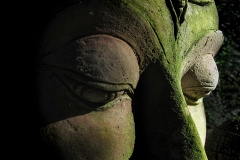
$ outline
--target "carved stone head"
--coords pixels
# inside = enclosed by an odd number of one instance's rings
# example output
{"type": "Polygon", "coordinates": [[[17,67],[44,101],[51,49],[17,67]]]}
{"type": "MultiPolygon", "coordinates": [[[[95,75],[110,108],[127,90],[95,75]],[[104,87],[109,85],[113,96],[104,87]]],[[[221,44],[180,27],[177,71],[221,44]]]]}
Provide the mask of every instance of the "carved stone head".
{"type": "Polygon", "coordinates": [[[216,86],[218,82],[218,73],[214,58],[222,43],[223,39],[222,33],[218,29],[218,17],[215,4],[212,0],[166,1],[162,0],[156,1],[121,0],[81,0],[76,2],[71,2],[69,6],[65,6],[50,19],[46,26],[39,51],[38,59],[37,82],[39,119],[39,134],[42,159],[51,158],[78,160],[132,160],[142,158],[150,160],[165,159],[178,160],[187,159],[202,160],[207,159],[204,149],[206,130],[206,121],[203,101],[203,97],[209,94],[216,86]]]}

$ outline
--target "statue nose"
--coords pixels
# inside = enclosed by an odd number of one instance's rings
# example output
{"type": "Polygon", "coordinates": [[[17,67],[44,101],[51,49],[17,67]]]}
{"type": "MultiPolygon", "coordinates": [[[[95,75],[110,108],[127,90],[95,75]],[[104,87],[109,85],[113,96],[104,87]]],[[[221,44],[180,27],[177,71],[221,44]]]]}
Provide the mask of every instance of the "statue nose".
{"type": "Polygon", "coordinates": [[[133,155],[131,159],[137,159],[142,158],[150,160],[170,159],[171,160],[202,160],[207,159],[205,152],[196,127],[192,118],[187,108],[187,105],[181,92],[181,85],[179,80],[167,78],[167,73],[163,71],[159,64],[155,63],[156,64],[150,64],[146,70],[142,74],[133,98],[133,111],[135,119],[136,133],[136,141],[133,155]]]}

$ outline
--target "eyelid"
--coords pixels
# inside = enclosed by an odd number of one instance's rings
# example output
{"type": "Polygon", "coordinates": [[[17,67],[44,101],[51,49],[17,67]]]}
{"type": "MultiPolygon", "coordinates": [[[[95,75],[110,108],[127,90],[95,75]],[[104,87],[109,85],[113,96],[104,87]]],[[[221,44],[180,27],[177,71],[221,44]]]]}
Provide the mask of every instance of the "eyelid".
{"type": "Polygon", "coordinates": [[[75,93],[80,97],[87,101],[94,103],[101,103],[103,104],[111,101],[120,96],[125,94],[127,92],[123,91],[113,92],[97,89],[89,86],[77,86],[74,90],[75,93]]]}
{"type": "Polygon", "coordinates": [[[49,68],[54,72],[58,74],[58,75],[64,82],[65,83],[70,84],[68,83],[74,84],[81,83],[90,86],[100,89],[110,91],[116,91],[125,90],[130,93],[132,94],[134,93],[134,89],[132,85],[127,83],[116,84],[112,83],[103,82],[95,80],[80,74],[70,69],[68,69],[57,66],[48,65],[49,68]]]}
{"type": "Polygon", "coordinates": [[[124,85],[119,85],[121,89],[114,88],[114,90],[108,90],[103,88],[103,89],[94,86],[90,86],[87,84],[77,80],[74,78],[62,73],[59,73],[57,74],[66,87],[70,89],[78,98],[79,96],[79,103],[80,101],[84,107],[85,105],[85,108],[96,109],[100,106],[104,105],[127,94],[127,93],[132,94],[133,91],[132,90],[130,86],[126,84],[124,85]]]}
{"type": "Polygon", "coordinates": [[[73,40],[63,45],[59,48],[40,58],[38,62],[42,65],[47,65],[57,71],[63,73],[88,85],[98,88],[102,89],[118,91],[127,87],[130,91],[136,88],[139,79],[140,73],[138,61],[136,54],[128,43],[118,38],[109,35],[101,34],[87,36],[79,39],[73,40]]]}
{"type": "Polygon", "coordinates": [[[76,68],[78,72],[88,78],[96,80],[99,82],[103,82],[109,84],[130,84],[132,88],[136,88],[139,78],[139,67],[138,60],[131,46],[124,41],[118,38],[109,35],[101,34],[99,35],[95,35],[84,37],[80,39],[76,40],[76,46],[77,48],[75,53],[76,55],[76,68]]]}

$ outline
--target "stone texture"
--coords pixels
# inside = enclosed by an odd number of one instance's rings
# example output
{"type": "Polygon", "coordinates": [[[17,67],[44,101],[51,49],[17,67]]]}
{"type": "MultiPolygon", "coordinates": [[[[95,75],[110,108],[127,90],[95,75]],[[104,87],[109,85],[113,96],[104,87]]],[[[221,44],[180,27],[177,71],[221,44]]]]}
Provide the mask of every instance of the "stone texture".
{"type": "Polygon", "coordinates": [[[35,106],[39,109],[40,137],[43,150],[40,150],[40,155],[45,156],[51,155],[65,159],[122,160],[129,159],[133,160],[142,158],[150,160],[163,159],[186,160],[203,160],[208,159],[204,150],[205,115],[202,99],[207,93],[215,88],[218,80],[216,68],[213,57],[221,45],[223,38],[221,31],[218,31],[218,20],[216,7],[213,1],[198,0],[182,1],[181,5],[171,1],[137,0],[91,0],[87,1],[79,1],[55,14],[46,25],[39,53],[39,64],[37,84],[39,106],[35,106]]]}

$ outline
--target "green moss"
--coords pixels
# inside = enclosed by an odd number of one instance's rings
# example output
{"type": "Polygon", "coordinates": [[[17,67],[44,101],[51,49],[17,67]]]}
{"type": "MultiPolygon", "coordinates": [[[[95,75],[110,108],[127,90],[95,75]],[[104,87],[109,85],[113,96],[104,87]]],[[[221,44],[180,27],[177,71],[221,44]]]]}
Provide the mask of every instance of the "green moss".
{"type": "MultiPolygon", "coordinates": [[[[166,78],[168,82],[166,89],[168,89],[162,103],[165,108],[171,107],[171,111],[165,111],[166,113],[170,113],[172,117],[176,118],[175,120],[169,119],[169,123],[176,125],[177,131],[180,131],[180,134],[174,135],[167,141],[168,149],[162,149],[168,152],[172,149],[174,156],[178,156],[179,151],[183,152],[179,155],[187,159],[202,160],[207,159],[194,122],[186,106],[187,106],[181,91],[181,77],[184,66],[184,62],[186,59],[190,47],[202,37],[208,33],[218,29],[218,21],[216,9],[214,3],[204,6],[189,3],[187,12],[185,16],[185,21],[180,24],[171,12],[172,8],[162,0],[157,1],[155,0],[147,0],[143,1],[135,0],[113,0],[110,2],[114,2],[128,8],[137,14],[138,16],[143,18],[144,22],[148,23],[156,36],[159,44],[162,49],[162,52],[157,53],[159,64],[163,70],[165,77],[161,77],[158,79],[162,79],[166,78]],[[173,146],[179,142],[181,142],[181,146],[173,146]],[[182,143],[182,139],[186,140],[182,143]]],[[[111,132],[104,132],[104,129],[100,128],[101,138],[114,144],[111,132]]],[[[115,28],[119,27],[118,22],[111,22],[115,18],[113,15],[113,18],[103,19],[105,26],[110,25],[111,28],[115,28]]],[[[126,149],[127,153],[122,156],[125,158],[129,158],[132,152],[132,147],[126,149]]],[[[105,116],[101,114],[94,114],[95,123],[100,121],[98,120],[105,116]]],[[[167,126],[167,125],[162,128],[166,128],[166,132],[173,134],[172,126],[167,126]]],[[[107,105],[97,109],[102,110],[111,109],[112,104],[107,105]]],[[[153,132],[159,129],[154,119],[151,123],[154,128],[153,132]]],[[[123,132],[133,138],[135,134],[124,131],[123,132]]],[[[100,32],[106,32],[110,30],[109,28],[103,28],[100,32]]],[[[147,116],[150,116],[154,115],[152,109],[147,116]]],[[[110,33],[118,35],[117,29],[110,33]]],[[[157,104],[154,109],[160,112],[157,104]]],[[[128,40],[128,33],[126,39],[123,35],[122,39],[128,40]]],[[[163,88],[160,86],[156,93],[163,88]]],[[[119,31],[123,31],[124,30],[120,26],[119,31]]],[[[156,120],[163,120],[158,117],[156,117],[156,120]]],[[[120,20],[118,21],[122,23],[126,21],[120,20]]],[[[155,136],[156,140],[161,137],[155,136]]],[[[112,148],[110,145],[106,147],[112,148]]],[[[99,12],[103,14],[106,12],[99,12]]],[[[111,11],[111,5],[109,11],[111,11]]],[[[126,16],[128,13],[126,10],[126,16]]],[[[150,40],[153,37],[149,37],[150,40]]]]}
{"type": "Polygon", "coordinates": [[[185,22],[183,23],[179,29],[179,32],[177,36],[177,45],[176,49],[178,54],[181,55],[185,55],[187,51],[187,49],[189,49],[193,43],[197,41],[202,37],[207,34],[218,29],[218,16],[215,4],[213,3],[209,5],[204,6],[204,7],[196,5],[190,3],[188,6],[188,11],[186,15],[185,22]]]}
{"type": "Polygon", "coordinates": [[[169,7],[164,1],[146,0],[148,1],[126,0],[121,0],[125,5],[142,17],[149,23],[155,33],[156,37],[158,38],[159,44],[163,49],[163,52],[158,54],[158,58],[161,64],[165,67],[167,72],[175,79],[180,79],[184,63],[187,53],[192,44],[193,44],[197,41],[202,37],[208,33],[218,29],[218,16],[215,4],[213,3],[204,6],[188,3],[188,8],[187,12],[185,16],[185,21],[180,25],[176,18],[172,17],[171,13],[170,11],[174,9],[169,7]],[[178,28],[174,28],[174,26],[178,26],[178,28]],[[175,37],[175,31],[176,33],[176,40],[175,37]]]}
{"type": "Polygon", "coordinates": [[[166,4],[164,0],[159,1],[151,0],[142,1],[134,0],[124,0],[124,2],[128,4],[128,8],[129,7],[140,16],[144,18],[151,26],[157,37],[161,46],[163,47],[163,51],[164,53],[160,55],[159,53],[159,56],[169,56],[165,53],[172,53],[172,50],[174,46],[174,27],[171,15],[166,4]]]}

